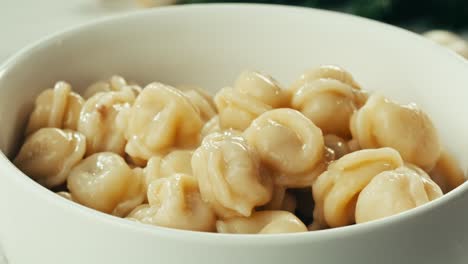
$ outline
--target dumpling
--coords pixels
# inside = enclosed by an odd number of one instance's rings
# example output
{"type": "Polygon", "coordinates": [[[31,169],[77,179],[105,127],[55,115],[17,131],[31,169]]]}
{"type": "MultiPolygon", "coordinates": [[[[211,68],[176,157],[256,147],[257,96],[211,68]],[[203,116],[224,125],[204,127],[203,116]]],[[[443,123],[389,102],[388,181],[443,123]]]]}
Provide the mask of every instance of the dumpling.
{"type": "Polygon", "coordinates": [[[396,150],[389,148],[382,148],[378,149],[369,149],[357,151],[346,155],[331,164],[325,172],[319,176],[313,185],[313,195],[315,203],[314,214],[314,224],[317,228],[336,227],[352,224],[355,222],[354,215],[354,210],[358,196],[362,189],[378,174],[384,171],[395,169],[404,165],[403,161],[399,154],[396,150]]]}
{"type": "Polygon", "coordinates": [[[322,66],[309,70],[304,73],[293,83],[289,89],[293,94],[297,92],[305,83],[316,80],[321,79],[330,79],[339,81],[352,87],[355,89],[360,90],[360,85],[356,82],[351,74],[345,70],[337,66],[333,65],[322,65],[322,66]]]}
{"type": "Polygon", "coordinates": [[[333,134],[345,138],[349,138],[351,134],[349,127],[350,123],[350,119],[354,112],[359,108],[361,99],[358,95],[360,91],[345,83],[334,79],[316,79],[318,80],[308,81],[295,92],[292,97],[292,107],[300,111],[322,130],[326,134],[333,134]]]}
{"type": "Polygon", "coordinates": [[[113,152],[123,156],[125,148],[126,140],[124,136],[124,128],[120,127],[117,119],[120,112],[128,110],[132,105],[135,99],[135,95],[129,90],[121,90],[123,91],[109,92],[101,92],[96,94],[87,100],[82,109],[81,112],[77,130],[85,135],[87,140],[87,155],[99,152],[113,152]]]}
{"type": "Polygon", "coordinates": [[[350,148],[348,144],[344,139],[332,134],[329,134],[324,136],[324,142],[325,146],[333,150],[333,152],[335,155],[334,159],[338,159],[347,154],[351,152],[350,148]]]}
{"type": "Polygon", "coordinates": [[[446,193],[452,190],[462,184],[466,181],[465,174],[458,163],[455,158],[450,155],[447,151],[443,150],[438,161],[433,169],[429,173],[430,177],[438,184],[444,193],[446,193]]]}
{"type": "Polygon", "coordinates": [[[213,118],[217,114],[215,105],[212,97],[207,93],[203,89],[195,87],[183,87],[182,89],[184,94],[188,97],[193,104],[199,109],[200,114],[203,121],[206,122],[213,118]]]}
{"type": "Polygon", "coordinates": [[[128,84],[126,80],[122,77],[117,75],[113,75],[109,80],[105,81],[100,81],[95,83],[91,85],[84,91],[83,96],[86,100],[98,93],[105,92],[109,92],[113,91],[116,92],[126,90],[132,91],[136,97],[140,93],[142,88],[135,84],[128,84]]]}
{"type": "Polygon", "coordinates": [[[215,97],[215,103],[218,110],[220,127],[223,129],[233,129],[242,131],[249,126],[254,119],[265,112],[272,109],[272,107],[254,98],[244,94],[242,94],[236,90],[230,87],[227,87],[220,90],[215,97]]]}
{"type": "Polygon", "coordinates": [[[150,159],[145,169],[144,168],[146,187],[153,181],[157,179],[171,176],[171,175],[179,173],[183,174],[192,175],[191,159],[194,151],[188,150],[174,150],[164,157],[160,156],[155,156],[150,159]]]}
{"type": "Polygon", "coordinates": [[[290,187],[297,187],[310,186],[314,178],[320,174],[325,168],[321,170],[315,170],[324,162],[324,142],[321,130],[316,126],[312,122],[299,112],[292,109],[282,108],[266,112],[253,121],[251,125],[245,130],[244,135],[248,143],[256,149],[262,162],[279,173],[274,182],[278,185],[290,187]]]}
{"type": "Polygon", "coordinates": [[[149,204],[140,206],[133,211],[128,217],[143,223],[173,228],[197,231],[205,231],[210,232],[215,230],[216,217],[213,211],[208,204],[203,201],[200,196],[197,180],[193,177],[186,174],[175,174],[169,177],[156,180],[151,183],[147,193],[149,204]]]}
{"type": "Polygon", "coordinates": [[[78,132],[67,130],[63,130],[55,128],[41,128],[28,137],[22,146],[18,154],[14,160],[14,164],[27,175],[45,187],[50,188],[61,185],[65,182],[72,167],[81,161],[86,151],[86,139],[84,135],[78,132]]]}
{"type": "Polygon", "coordinates": [[[75,201],[86,206],[100,211],[118,216],[124,216],[144,201],[145,195],[142,172],[137,168],[133,170],[127,165],[122,157],[114,153],[108,152],[100,152],[92,155],[83,160],[71,170],[67,184],[69,190],[75,201]]]}
{"type": "Polygon", "coordinates": [[[369,148],[390,147],[396,149],[401,155],[405,161],[416,165],[426,170],[432,169],[439,158],[441,151],[441,147],[438,135],[435,126],[426,114],[418,107],[414,104],[402,105],[387,99],[380,95],[374,94],[360,110],[356,112],[351,121],[351,130],[354,138],[358,139],[359,145],[363,148],[369,148]]]}
{"type": "Polygon", "coordinates": [[[296,206],[296,199],[285,187],[281,186],[274,186],[272,197],[270,201],[265,205],[261,207],[261,210],[278,210],[287,211],[293,213],[295,212],[296,206]]]}
{"type": "Polygon", "coordinates": [[[219,113],[220,124],[222,129],[234,129],[242,131],[249,126],[254,119],[263,113],[274,108],[283,107],[289,105],[289,96],[287,92],[281,88],[275,80],[269,76],[255,71],[243,71],[236,80],[233,88],[229,87],[223,89],[218,92],[215,97],[215,103],[219,113]]]}
{"type": "Polygon", "coordinates": [[[145,88],[136,99],[128,114],[126,116],[127,123],[125,124],[126,130],[125,136],[128,141],[126,145],[125,150],[130,156],[146,160],[155,155],[163,154],[169,151],[173,148],[191,148],[196,146],[199,141],[199,136],[203,123],[198,110],[182,92],[172,87],[158,83],[152,83],[145,87],[145,88]]]}
{"type": "Polygon", "coordinates": [[[215,116],[207,122],[204,125],[201,131],[201,139],[202,139],[209,134],[215,132],[220,132],[222,131],[220,126],[219,117],[217,114],[216,116],[215,116]]]}
{"type": "Polygon", "coordinates": [[[288,95],[286,91],[282,88],[276,80],[266,74],[261,73],[256,71],[246,70],[240,74],[235,82],[234,87],[237,91],[241,93],[252,97],[273,108],[287,107],[289,103],[288,100],[288,95]]]}
{"type": "Polygon", "coordinates": [[[408,167],[402,167],[394,170],[386,171],[382,172],[374,177],[366,187],[361,191],[357,200],[355,213],[356,223],[362,223],[382,218],[403,212],[429,202],[441,196],[442,192],[438,185],[432,181],[428,175],[422,170],[416,171],[408,167]]]}
{"type": "Polygon", "coordinates": [[[254,213],[249,217],[237,217],[225,220],[218,220],[216,223],[216,228],[218,233],[245,234],[273,234],[284,233],[307,232],[307,227],[294,214],[284,211],[260,211],[254,213]]]}
{"type": "Polygon", "coordinates": [[[193,175],[198,179],[201,195],[204,201],[211,205],[219,217],[226,218],[237,216],[250,216],[254,207],[260,206],[266,204],[271,199],[273,186],[271,179],[268,175],[261,173],[258,155],[255,151],[240,134],[229,131],[224,133],[213,133],[204,138],[200,147],[196,149],[192,157],[192,165],[193,175]]]}
{"type": "Polygon", "coordinates": [[[41,128],[50,127],[75,130],[80,116],[80,112],[84,102],[83,98],[79,95],[71,91],[71,86],[65,82],[57,82],[54,87],[54,89],[48,89],[42,92],[36,99],[33,112],[30,115],[25,134],[29,135],[41,128]]]}
{"type": "Polygon", "coordinates": [[[60,191],[62,192],[57,192],[56,194],[68,200],[73,201],[74,201],[74,200],[70,193],[65,191],[60,191]]]}

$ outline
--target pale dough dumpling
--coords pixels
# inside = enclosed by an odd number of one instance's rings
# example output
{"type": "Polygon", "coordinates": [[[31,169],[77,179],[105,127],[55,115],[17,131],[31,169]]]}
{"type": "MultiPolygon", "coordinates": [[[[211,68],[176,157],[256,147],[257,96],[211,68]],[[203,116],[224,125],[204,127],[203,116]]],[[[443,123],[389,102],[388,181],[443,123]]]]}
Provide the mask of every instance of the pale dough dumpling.
{"type": "Polygon", "coordinates": [[[206,122],[213,118],[217,114],[215,105],[213,99],[207,92],[200,88],[196,87],[183,87],[180,88],[183,92],[190,100],[199,110],[202,120],[206,122]]]}
{"type": "Polygon", "coordinates": [[[220,233],[245,234],[274,234],[285,233],[306,232],[307,228],[302,221],[293,214],[285,211],[262,211],[253,213],[250,217],[237,217],[225,220],[218,220],[216,223],[217,232],[220,233]]]}
{"type": "Polygon", "coordinates": [[[385,171],[375,176],[365,188],[361,191],[357,200],[355,213],[356,223],[362,223],[378,219],[397,214],[401,212],[406,211],[431,201],[443,195],[438,185],[432,181],[428,175],[422,170],[416,171],[408,167],[402,167],[394,170],[385,171]]]}
{"type": "Polygon", "coordinates": [[[44,91],[36,98],[33,112],[30,115],[25,134],[29,135],[41,128],[50,127],[76,130],[77,124],[84,101],[82,97],[71,90],[71,86],[67,83],[63,82],[56,82],[54,89],[48,89],[44,91]]]}
{"type": "Polygon", "coordinates": [[[351,134],[349,127],[350,125],[350,119],[353,114],[360,105],[360,99],[357,94],[360,91],[345,83],[334,79],[316,79],[318,80],[309,81],[299,88],[292,96],[292,107],[298,110],[311,120],[326,134],[333,134],[345,138],[349,138],[351,134]]]}
{"type": "Polygon", "coordinates": [[[173,228],[197,231],[205,231],[210,232],[215,230],[215,224],[216,218],[215,214],[209,205],[202,200],[199,191],[197,180],[192,176],[185,174],[175,174],[169,177],[156,180],[151,183],[147,193],[148,197],[149,205],[143,205],[135,209],[128,217],[143,223],[173,228]]]}
{"type": "Polygon", "coordinates": [[[381,148],[379,149],[370,149],[357,151],[346,155],[331,164],[325,172],[319,176],[313,185],[313,195],[315,203],[314,214],[314,226],[320,228],[344,226],[355,223],[354,214],[354,210],[357,198],[362,189],[378,174],[384,171],[395,169],[404,165],[403,161],[399,154],[396,150],[389,148],[381,148]]]}
{"type": "Polygon", "coordinates": [[[161,154],[167,152],[173,148],[191,148],[196,146],[199,141],[200,131],[202,127],[203,123],[198,110],[182,92],[172,87],[159,83],[152,83],[145,87],[144,89],[136,99],[132,107],[126,117],[127,123],[125,124],[126,130],[125,136],[128,141],[125,150],[130,156],[147,160],[152,156],[161,154]]]}
{"type": "Polygon", "coordinates": [[[216,116],[215,116],[207,122],[204,125],[201,131],[201,139],[202,139],[209,134],[215,132],[220,132],[222,131],[220,126],[219,117],[217,114],[216,116]]]}
{"type": "Polygon", "coordinates": [[[237,216],[250,216],[254,207],[266,204],[271,198],[273,185],[270,177],[260,172],[260,164],[258,155],[255,151],[240,134],[229,131],[224,133],[213,133],[204,138],[200,147],[196,149],[192,157],[192,163],[193,175],[198,179],[203,200],[211,205],[219,217],[226,218],[237,216]]]}
{"type": "Polygon", "coordinates": [[[124,135],[124,128],[120,127],[117,119],[120,112],[128,110],[132,105],[135,99],[134,93],[129,90],[121,90],[123,91],[104,92],[100,92],[94,95],[86,101],[81,111],[80,117],[77,130],[85,135],[87,140],[87,155],[99,152],[113,152],[123,156],[126,142],[124,135]]]}
{"type": "Polygon", "coordinates": [[[136,97],[140,93],[142,89],[140,86],[133,84],[128,84],[126,80],[122,77],[117,75],[113,75],[109,80],[105,81],[100,81],[92,84],[84,91],[83,96],[86,100],[98,93],[103,92],[119,91],[128,90],[133,92],[136,97]]]}
{"type": "Polygon", "coordinates": [[[335,160],[336,159],[338,159],[347,154],[351,152],[352,152],[348,144],[344,139],[332,134],[329,134],[324,136],[324,140],[325,146],[333,150],[335,160]]]}
{"type": "Polygon", "coordinates": [[[437,183],[444,193],[446,193],[452,190],[462,184],[466,181],[465,174],[456,159],[445,150],[443,150],[438,161],[433,169],[429,173],[430,177],[437,183]]]}
{"type": "Polygon", "coordinates": [[[270,201],[265,205],[260,208],[263,210],[278,210],[287,211],[293,213],[295,212],[297,202],[295,196],[290,193],[285,187],[281,186],[274,186],[272,197],[270,201]]]}
{"type": "Polygon", "coordinates": [[[177,173],[192,175],[191,159],[194,151],[188,150],[176,150],[171,152],[167,155],[163,157],[161,156],[155,156],[150,159],[147,164],[146,168],[144,170],[145,176],[145,180],[147,187],[154,180],[170,176],[177,173]]]}
{"type": "Polygon", "coordinates": [[[114,153],[108,152],[100,152],[92,155],[83,160],[71,170],[68,180],[67,185],[70,192],[75,201],[86,206],[100,211],[118,216],[124,216],[144,201],[145,193],[142,173],[139,169],[133,170],[127,165],[122,157],[114,153]]]}
{"type": "Polygon", "coordinates": [[[271,77],[267,75],[256,71],[246,70],[240,74],[235,82],[234,87],[237,91],[243,94],[253,97],[261,102],[274,108],[286,107],[289,103],[288,102],[288,95],[286,91],[282,89],[278,82],[271,77]]]}
{"type": "Polygon", "coordinates": [[[242,93],[230,87],[227,87],[220,90],[215,97],[215,102],[219,115],[219,122],[222,129],[233,129],[242,131],[247,128],[254,119],[265,112],[273,108],[269,105],[264,103],[251,96],[242,93]]]}
{"type": "Polygon", "coordinates": [[[13,163],[22,171],[30,177],[46,187],[51,188],[63,184],[66,180],[72,167],[81,161],[86,151],[86,139],[84,135],[78,132],[67,130],[63,130],[55,128],[41,128],[26,139],[13,163]]]}
{"type": "Polygon", "coordinates": [[[402,105],[389,100],[378,94],[374,94],[360,110],[356,112],[351,122],[351,130],[354,138],[358,139],[359,145],[363,148],[369,148],[390,147],[396,149],[401,155],[405,161],[412,163],[426,170],[432,169],[439,158],[441,151],[441,147],[438,135],[435,127],[430,119],[419,107],[414,104],[402,105]]]}
{"type": "Polygon", "coordinates": [[[291,109],[283,108],[281,109],[276,109],[266,112],[253,121],[251,125],[245,130],[244,135],[249,144],[256,149],[262,162],[266,164],[283,175],[288,175],[286,181],[276,182],[279,185],[286,185],[289,187],[300,187],[304,183],[302,178],[306,173],[314,170],[324,160],[324,142],[321,130],[308,119],[298,111],[291,109]]]}
{"type": "Polygon", "coordinates": [[[309,70],[303,73],[292,85],[289,89],[291,93],[295,93],[301,87],[306,83],[312,81],[320,79],[331,79],[336,80],[351,86],[355,89],[360,90],[360,85],[356,82],[351,74],[342,68],[334,65],[322,65],[322,66],[309,70]]]}

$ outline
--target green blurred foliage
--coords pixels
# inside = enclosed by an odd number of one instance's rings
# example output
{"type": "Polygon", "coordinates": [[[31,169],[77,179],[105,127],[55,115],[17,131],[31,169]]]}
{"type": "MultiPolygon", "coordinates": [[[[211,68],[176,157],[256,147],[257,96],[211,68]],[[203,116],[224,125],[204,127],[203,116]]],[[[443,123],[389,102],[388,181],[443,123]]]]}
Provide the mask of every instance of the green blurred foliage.
{"type": "Polygon", "coordinates": [[[468,0],[250,0],[182,0],[182,3],[198,3],[221,2],[250,2],[261,3],[282,4],[311,7],[323,8],[348,12],[365,17],[371,18],[398,25],[403,25],[417,21],[428,27],[447,28],[445,29],[455,30],[463,28],[468,28],[468,0]]]}

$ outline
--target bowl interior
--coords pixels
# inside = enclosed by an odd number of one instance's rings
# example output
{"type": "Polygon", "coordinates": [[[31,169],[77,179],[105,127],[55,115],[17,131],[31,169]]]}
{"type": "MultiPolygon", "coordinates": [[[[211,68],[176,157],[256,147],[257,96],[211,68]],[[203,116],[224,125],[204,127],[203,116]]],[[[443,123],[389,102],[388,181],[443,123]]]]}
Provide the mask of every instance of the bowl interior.
{"type": "Polygon", "coordinates": [[[256,69],[270,74],[286,87],[305,70],[323,64],[337,64],[350,71],[358,82],[366,89],[379,92],[402,102],[416,102],[429,114],[438,128],[445,145],[459,160],[465,169],[468,165],[468,142],[465,137],[468,133],[468,123],[463,120],[468,111],[466,104],[468,78],[466,62],[447,51],[417,36],[395,28],[355,17],[327,12],[275,6],[262,6],[246,5],[240,6],[216,5],[211,8],[196,6],[181,8],[166,8],[104,21],[65,32],[48,39],[16,56],[0,69],[0,117],[1,121],[0,148],[9,158],[13,154],[35,97],[43,90],[52,86],[58,79],[70,82],[75,90],[80,91],[94,81],[118,74],[143,85],[153,81],[159,81],[174,85],[183,84],[199,85],[214,93],[221,88],[232,84],[237,74],[246,68],[256,69]]]}

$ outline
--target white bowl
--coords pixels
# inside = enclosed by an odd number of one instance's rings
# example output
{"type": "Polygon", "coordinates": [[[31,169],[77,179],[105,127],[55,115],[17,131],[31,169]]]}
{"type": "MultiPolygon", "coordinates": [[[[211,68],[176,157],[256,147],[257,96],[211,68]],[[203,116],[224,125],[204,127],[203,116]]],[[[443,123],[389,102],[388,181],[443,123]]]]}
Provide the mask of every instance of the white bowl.
{"type": "MultiPolygon", "coordinates": [[[[338,64],[349,70],[365,88],[379,91],[402,102],[415,101],[425,109],[435,122],[446,145],[460,160],[465,169],[468,165],[468,128],[466,99],[468,95],[468,64],[459,57],[416,35],[394,27],[352,16],[310,9],[263,5],[239,5],[218,4],[169,7],[114,18],[90,24],[49,37],[20,52],[0,68],[0,147],[8,157],[13,153],[35,96],[58,80],[68,80],[78,90],[93,81],[117,73],[143,83],[156,80],[173,84],[184,83],[199,84],[213,91],[230,84],[243,68],[253,68],[270,73],[286,85],[306,69],[323,64],[338,64]]],[[[329,230],[297,234],[275,235],[226,235],[182,231],[142,225],[100,213],[60,198],[19,172],[3,154],[0,158],[0,242],[10,263],[193,263],[213,264],[263,263],[274,264],[297,263],[468,263],[468,183],[433,202],[396,216],[364,224],[329,230]]]]}

